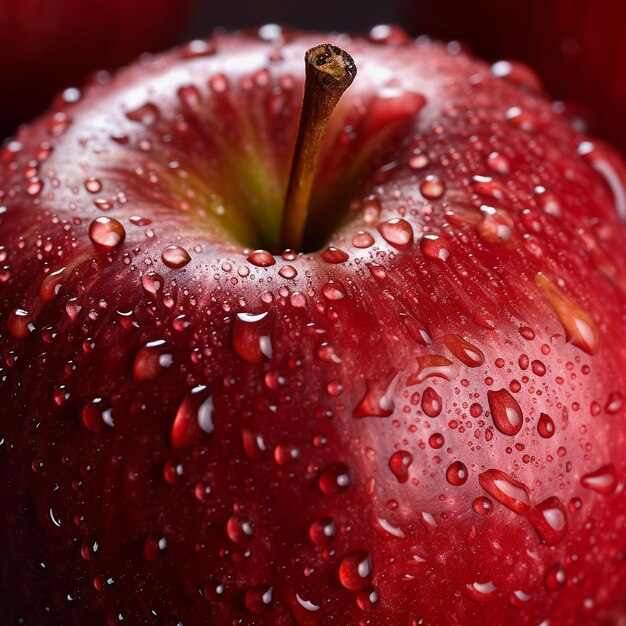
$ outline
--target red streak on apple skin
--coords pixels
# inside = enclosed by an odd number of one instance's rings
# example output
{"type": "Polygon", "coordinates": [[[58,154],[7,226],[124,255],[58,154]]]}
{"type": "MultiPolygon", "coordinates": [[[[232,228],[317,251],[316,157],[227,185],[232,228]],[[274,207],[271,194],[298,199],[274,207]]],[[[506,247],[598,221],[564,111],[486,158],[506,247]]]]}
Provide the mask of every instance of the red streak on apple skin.
{"type": "Polygon", "coordinates": [[[626,524],[624,403],[626,239],[611,190],[578,147],[586,140],[542,99],[494,76],[486,65],[442,45],[402,37],[399,30],[380,27],[368,39],[335,37],[357,62],[360,74],[332,116],[311,204],[319,219],[308,234],[311,250],[272,254],[302,97],[302,52],[332,36],[306,35],[269,25],[254,33],[222,34],[125,68],[107,84],[90,84],[79,103],[58,104],[0,151],[0,479],[4,486],[0,511],[0,624],[16,624],[127,624],[360,624],[541,624],[609,625],[624,609],[626,524]],[[104,246],[89,238],[90,225],[101,216],[114,233],[104,246]]]}

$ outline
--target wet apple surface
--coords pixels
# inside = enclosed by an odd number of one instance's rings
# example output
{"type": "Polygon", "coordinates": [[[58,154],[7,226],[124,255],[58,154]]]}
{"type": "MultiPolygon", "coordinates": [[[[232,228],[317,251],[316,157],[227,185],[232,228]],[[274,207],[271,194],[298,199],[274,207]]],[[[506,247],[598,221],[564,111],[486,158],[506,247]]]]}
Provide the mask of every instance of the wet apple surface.
{"type": "Polygon", "coordinates": [[[375,28],[368,38],[300,33],[267,26],[254,33],[220,34],[124,69],[106,83],[88,85],[76,103],[60,104],[5,145],[0,156],[0,320],[1,370],[0,473],[4,487],[0,515],[0,624],[463,624],[610,624],[624,612],[626,522],[624,401],[626,282],[623,165],[611,148],[578,133],[544,99],[494,76],[487,65],[439,44],[411,40],[396,29],[375,28]],[[303,52],[325,40],[346,49],[355,59],[359,73],[336,107],[323,145],[302,250],[276,251],[303,91],[303,52]]]}

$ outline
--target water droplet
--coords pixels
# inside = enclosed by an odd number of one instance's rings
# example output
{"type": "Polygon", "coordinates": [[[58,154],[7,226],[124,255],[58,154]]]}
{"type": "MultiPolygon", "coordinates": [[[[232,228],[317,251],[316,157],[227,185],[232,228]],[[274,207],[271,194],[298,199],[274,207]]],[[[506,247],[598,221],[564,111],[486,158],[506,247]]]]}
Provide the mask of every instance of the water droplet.
{"type": "Polygon", "coordinates": [[[503,388],[497,391],[488,390],[487,395],[493,421],[497,429],[502,433],[509,436],[514,436],[521,430],[523,423],[523,416],[522,411],[518,403],[513,397],[509,391],[503,388]]]}
{"type": "Polygon", "coordinates": [[[226,524],[226,531],[230,540],[238,544],[247,544],[254,538],[254,531],[250,521],[248,518],[238,515],[231,515],[226,524]]]}
{"type": "Polygon", "coordinates": [[[357,604],[361,610],[366,611],[373,610],[376,606],[379,600],[379,594],[377,589],[373,587],[362,591],[357,594],[357,604]]]}
{"type": "Polygon", "coordinates": [[[157,272],[151,271],[144,274],[141,278],[142,286],[146,292],[152,295],[156,295],[162,288],[163,284],[163,279],[157,272]]]}
{"type": "Polygon", "coordinates": [[[53,301],[56,297],[60,290],[63,282],[65,278],[66,268],[64,267],[48,274],[43,280],[40,286],[39,292],[39,296],[43,303],[47,303],[53,301]]]}
{"type": "Polygon", "coordinates": [[[396,248],[401,249],[410,246],[413,242],[413,230],[410,223],[403,219],[399,218],[395,219],[392,219],[382,223],[377,227],[382,236],[388,243],[396,248]]]}
{"type": "Polygon", "coordinates": [[[213,419],[214,407],[212,397],[204,385],[199,385],[183,398],[180,404],[173,423],[171,433],[171,441],[173,449],[182,449],[202,444],[206,434],[210,434],[214,429],[213,419]]]}
{"type": "Polygon", "coordinates": [[[370,247],[374,244],[374,238],[369,232],[365,231],[360,231],[352,238],[352,243],[356,248],[363,249],[370,247]]]}
{"type": "Polygon", "coordinates": [[[603,466],[596,471],[583,475],[581,479],[581,485],[586,488],[590,489],[604,495],[610,495],[615,491],[617,484],[617,475],[613,464],[611,463],[603,466]]]}
{"type": "Polygon", "coordinates": [[[85,189],[91,193],[99,193],[102,188],[102,184],[100,180],[93,177],[90,177],[85,180],[84,186],[85,184],[85,189]]]}
{"type": "Polygon", "coordinates": [[[446,478],[449,483],[454,486],[461,486],[467,481],[468,477],[468,471],[466,466],[460,461],[454,461],[447,469],[446,474],[446,478]]]}
{"type": "Polygon", "coordinates": [[[528,517],[529,521],[537,533],[542,542],[550,546],[555,545],[564,539],[567,532],[568,525],[566,511],[564,506],[557,497],[551,497],[533,508],[528,517]]]}
{"type": "Polygon", "coordinates": [[[413,461],[413,457],[410,452],[402,450],[396,452],[390,457],[388,465],[391,471],[400,483],[406,483],[409,477],[409,468],[413,461]]]}
{"type": "Polygon", "coordinates": [[[309,530],[309,537],[313,543],[319,546],[325,546],[330,544],[336,538],[337,532],[337,528],[335,523],[331,518],[325,517],[318,517],[312,521],[309,530]]]}
{"type": "Polygon", "coordinates": [[[482,351],[458,335],[454,334],[448,334],[444,336],[444,342],[446,346],[454,356],[466,365],[470,367],[477,367],[483,364],[485,359],[482,351]]]}
{"type": "Polygon", "coordinates": [[[153,103],[147,102],[139,107],[126,113],[126,116],[132,121],[148,126],[153,125],[159,118],[160,112],[157,106],[153,103]]]}
{"type": "Polygon", "coordinates": [[[256,250],[248,255],[247,260],[252,264],[258,267],[268,267],[274,265],[276,261],[275,257],[266,250],[256,250]]]}
{"type": "Polygon", "coordinates": [[[95,540],[87,540],[82,543],[81,549],[81,555],[84,560],[88,561],[92,560],[96,557],[100,547],[98,542],[95,540]]]}
{"type": "Polygon", "coordinates": [[[358,591],[367,587],[371,584],[372,576],[372,562],[370,553],[365,551],[356,551],[346,555],[340,562],[338,569],[338,577],[339,581],[344,588],[353,591],[358,591]]]}
{"type": "Polygon", "coordinates": [[[407,33],[402,27],[396,25],[380,24],[371,28],[368,34],[368,39],[373,43],[389,45],[400,45],[408,43],[411,39],[407,33]]]}
{"type": "Polygon", "coordinates": [[[257,585],[248,589],[245,594],[245,604],[247,609],[254,615],[262,615],[266,613],[270,610],[272,602],[273,589],[271,586],[263,585],[257,585]]]}
{"type": "Polygon", "coordinates": [[[555,426],[554,422],[550,416],[542,412],[539,419],[537,429],[540,436],[545,439],[551,438],[555,432],[555,426]]]}
{"type": "Polygon", "coordinates": [[[481,583],[475,582],[471,584],[467,584],[464,590],[465,594],[471,599],[475,601],[481,602],[489,600],[492,598],[497,589],[493,583],[489,581],[490,582],[481,583]]]}
{"type": "Polygon", "coordinates": [[[493,75],[521,88],[531,93],[539,93],[543,91],[543,86],[540,79],[537,75],[531,68],[524,64],[516,61],[501,60],[492,65],[491,70],[493,75]]]}
{"type": "Polygon", "coordinates": [[[553,282],[542,273],[538,273],[535,278],[535,282],[538,288],[555,312],[565,331],[567,340],[577,347],[592,355],[596,354],[599,348],[599,334],[595,324],[589,313],[570,300],[553,282]]]}
{"type": "Polygon", "coordinates": [[[488,167],[493,171],[500,174],[505,175],[510,173],[510,163],[507,157],[499,153],[494,151],[488,155],[486,162],[488,167]]]}
{"type": "Polygon", "coordinates": [[[341,284],[335,281],[331,280],[323,285],[322,290],[323,295],[329,300],[338,300],[344,298],[346,294],[345,290],[341,284]]]}
{"type": "Polygon", "coordinates": [[[297,270],[291,265],[285,265],[280,268],[278,273],[282,277],[286,279],[291,279],[295,278],[298,274],[297,270]]]}
{"type": "Polygon", "coordinates": [[[26,339],[34,329],[35,328],[32,322],[32,316],[27,310],[20,308],[16,308],[9,315],[7,323],[9,331],[16,339],[26,339]]]}
{"type": "Polygon", "coordinates": [[[102,398],[98,397],[85,404],[82,411],[82,420],[85,426],[91,431],[95,433],[99,433],[103,432],[109,428],[114,426],[113,411],[110,403],[102,398]]]}
{"type": "Polygon", "coordinates": [[[304,598],[304,597],[297,593],[296,595],[296,599],[300,606],[306,610],[310,612],[314,612],[319,610],[320,606],[315,604],[311,601],[304,598]]]}
{"type": "Polygon", "coordinates": [[[124,241],[126,234],[125,230],[122,224],[115,219],[103,216],[92,221],[89,227],[89,237],[95,246],[106,250],[110,250],[118,246],[124,241]]]}
{"type": "Polygon", "coordinates": [[[523,483],[517,481],[501,470],[491,469],[479,475],[479,483],[483,489],[499,502],[515,513],[525,516],[529,514],[531,510],[530,497],[528,489],[523,483]]]}
{"type": "Polygon", "coordinates": [[[435,235],[424,235],[420,241],[420,249],[426,258],[432,260],[447,261],[450,255],[450,253],[442,239],[435,235]]]}
{"type": "Polygon", "coordinates": [[[135,357],[133,371],[134,380],[141,381],[152,380],[157,376],[165,369],[170,367],[172,363],[172,355],[168,353],[168,346],[164,340],[155,340],[147,344],[140,348],[135,357]]]}
{"type": "Polygon", "coordinates": [[[395,386],[397,371],[394,370],[385,376],[379,379],[371,380],[366,380],[366,391],[363,398],[354,410],[353,415],[355,418],[376,417],[388,417],[392,415],[395,407],[392,394],[395,386]]]}
{"type": "Polygon", "coordinates": [[[407,314],[402,314],[402,320],[404,325],[412,338],[419,344],[423,346],[426,346],[432,343],[432,339],[428,331],[426,324],[421,320],[407,314]]]}
{"type": "Polygon", "coordinates": [[[233,323],[233,345],[238,355],[247,362],[255,364],[263,363],[272,356],[271,327],[271,319],[267,311],[260,313],[238,313],[235,317],[233,323]]]}
{"type": "Polygon", "coordinates": [[[450,360],[440,355],[426,355],[418,357],[418,369],[407,378],[407,385],[412,385],[419,384],[430,377],[437,377],[449,381],[453,380],[456,375],[456,368],[450,360]]]}
{"type": "Polygon", "coordinates": [[[623,408],[624,404],[624,395],[620,392],[613,392],[609,394],[605,407],[605,410],[607,413],[612,415],[617,413],[623,408]]]}
{"type": "Polygon", "coordinates": [[[205,40],[197,39],[189,42],[184,45],[181,52],[183,58],[188,59],[213,55],[216,51],[215,43],[205,40]]]}
{"type": "Polygon", "coordinates": [[[349,468],[343,463],[337,461],[326,466],[320,473],[318,477],[318,485],[322,493],[329,495],[332,494],[339,494],[345,492],[351,485],[351,480],[349,468]]]}
{"type": "Polygon", "coordinates": [[[179,269],[187,265],[191,260],[189,253],[182,247],[175,245],[170,245],[162,251],[161,257],[165,265],[174,269],[179,269]]]}
{"type": "Polygon", "coordinates": [[[422,411],[429,417],[433,418],[438,416],[441,412],[443,405],[442,397],[431,387],[427,387],[423,393],[421,405],[422,411]]]}
{"type": "Polygon", "coordinates": [[[167,548],[167,539],[162,536],[158,537],[150,534],[146,538],[144,542],[144,556],[148,561],[153,562],[157,560],[167,548]]]}
{"type": "Polygon", "coordinates": [[[420,185],[420,192],[424,198],[431,200],[440,199],[444,194],[446,189],[445,184],[440,178],[434,175],[429,175],[424,179],[420,185]]]}
{"type": "Polygon", "coordinates": [[[493,504],[490,499],[483,496],[475,498],[472,505],[475,512],[480,515],[484,516],[488,515],[492,512],[493,508],[493,504]]]}
{"type": "Polygon", "coordinates": [[[334,264],[338,264],[346,262],[349,258],[348,254],[342,250],[332,246],[328,246],[323,250],[321,255],[323,260],[328,263],[334,264]]]}
{"type": "Polygon", "coordinates": [[[433,433],[429,438],[429,446],[434,449],[441,449],[445,442],[443,435],[439,433],[433,433]]]}
{"type": "Polygon", "coordinates": [[[544,584],[547,589],[553,591],[559,590],[565,586],[567,579],[566,574],[561,564],[557,563],[549,568],[546,572],[544,579],[544,584]]]}

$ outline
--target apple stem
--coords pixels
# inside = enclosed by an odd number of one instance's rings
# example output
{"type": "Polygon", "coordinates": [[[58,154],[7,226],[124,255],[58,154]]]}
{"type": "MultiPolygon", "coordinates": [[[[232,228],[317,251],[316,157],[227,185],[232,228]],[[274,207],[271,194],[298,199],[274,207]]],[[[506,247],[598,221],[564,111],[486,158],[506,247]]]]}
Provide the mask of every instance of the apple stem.
{"type": "Polygon", "coordinates": [[[302,246],[311,194],[321,148],[330,118],[341,96],[350,85],[357,73],[356,66],[351,56],[342,49],[330,44],[322,44],[309,49],[305,54],[305,80],[302,107],[299,125],[283,212],[280,239],[281,250],[287,249],[300,250],[302,246]]]}

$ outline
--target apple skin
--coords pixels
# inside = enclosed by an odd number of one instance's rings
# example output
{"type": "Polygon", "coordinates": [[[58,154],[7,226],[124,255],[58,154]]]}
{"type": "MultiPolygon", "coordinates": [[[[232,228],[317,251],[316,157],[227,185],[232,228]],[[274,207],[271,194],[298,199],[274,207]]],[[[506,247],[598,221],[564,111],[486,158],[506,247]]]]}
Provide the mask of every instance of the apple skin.
{"type": "Polygon", "coordinates": [[[20,0],[20,2],[0,2],[0,56],[4,61],[0,66],[0,81],[2,85],[2,98],[0,104],[0,135],[3,139],[20,123],[29,121],[48,107],[51,98],[58,90],[82,83],[87,75],[95,70],[116,68],[132,60],[141,53],[158,50],[173,43],[191,6],[190,0],[91,0],[87,2],[80,0],[20,0]]]}
{"type": "Polygon", "coordinates": [[[201,624],[558,625],[612,624],[624,614],[626,523],[624,402],[626,277],[623,165],[611,148],[581,135],[543,99],[493,75],[487,65],[439,44],[413,41],[397,29],[375,28],[367,38],[297,32],[264,26],[258,32],[221,34],[120,70],[109,83],[87,85],[79,102],[56,106],[5,146],[0,157],[1,365],[0,477],[4,486],[0,511],[0,624],[201,624]],[[349,50],[360,69],[332,119],[312,207],[319,215],[303,255],[252,251],[275,242],[301,101],[304,50],[327,40],[349,50]],[[317,251],[310,242],[323,235],[327,242],[317,251]]]}
{"type": "Polygon", "coordinates": [[[626,22],[626,5],[621,2],[582,0],[573,3],[567,0],[547,0],[540,2],[527,2],[523,0],[477,0],[470,3],[459,0],[405,0],[403,4],[408,21],[416,33],[426,33],[446,40],[455,39],[467,43],[475,54],[491,60],[510,59],[524,61],[538,72],[551,95],[585,107],[573,109],[591,121],[592,129],[626,152],[626,126],[623,122],[623,112],[626,108],[626,48],[623,35],[626,22]]]}

